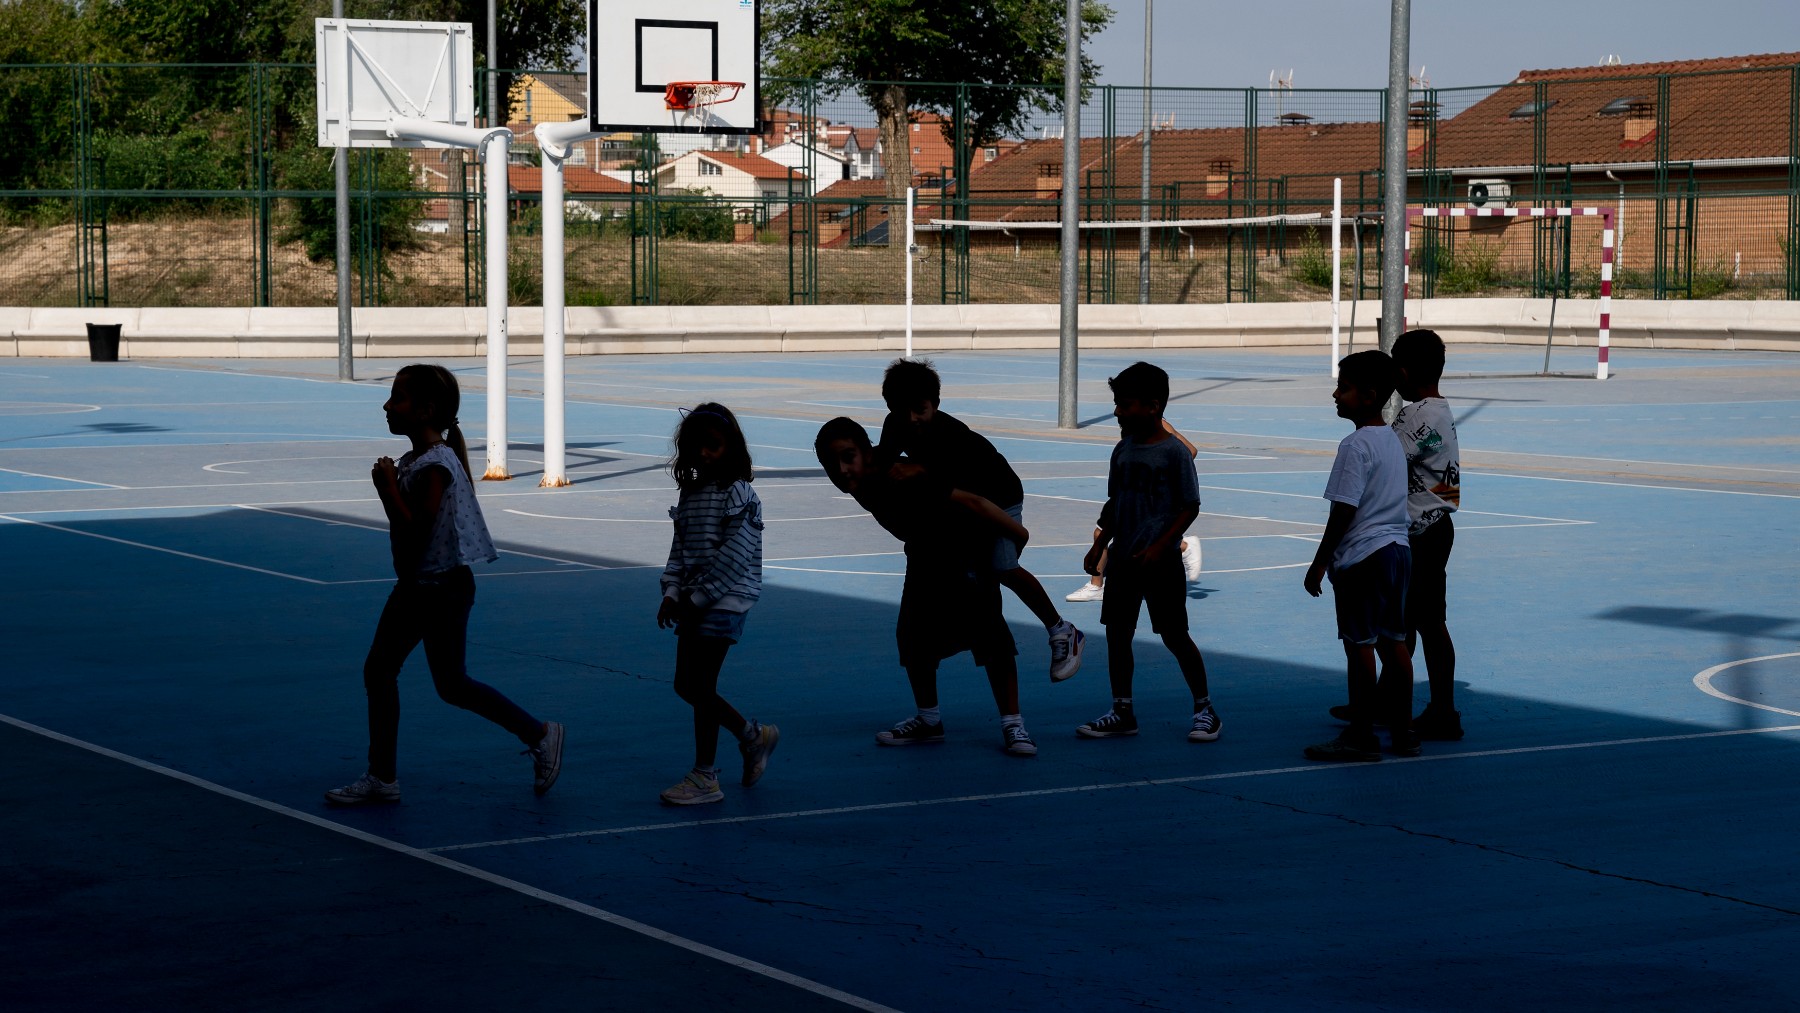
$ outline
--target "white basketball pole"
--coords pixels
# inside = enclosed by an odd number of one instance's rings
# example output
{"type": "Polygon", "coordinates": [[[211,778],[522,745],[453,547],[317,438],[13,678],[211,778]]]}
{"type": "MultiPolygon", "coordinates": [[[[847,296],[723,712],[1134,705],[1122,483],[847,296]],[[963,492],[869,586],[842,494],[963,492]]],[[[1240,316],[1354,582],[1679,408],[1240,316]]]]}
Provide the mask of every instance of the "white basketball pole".
{"type": "Polygon", "coordinates": [[[914,256],[915,241],[914,226],[914,216],[915,188],[909,185],[906,196],[906,214],[905,235],[907,268],[905,282],[905,357],[910,360],[913,355],[914,256]]]}
{"type": "Polygon", "coordinates": [[[570,484],[566,474],[566,382],[565,378],[566,326],[566,267],[563,163],[573,142],[596,135],[587,129],[587,119],[574,121],[541,123],[534,128],[542,156],[543,328],[544,362],[544,466],[540,487],[563,487],[570,484]]]}
{"type": "Polygon", "coordinates": [[[510,480],[507,459],[507,238],[506,234],[507,152],[512,133],[504,127],[476,128],[410,118],[390,117],[386,132],[390,138],[409,138],[478,149],[484,159],[487,334],[487,462],[483,480],[510,480]]]}
{"type": "Polygon", "coordinates": [[[1330,372],[1333,378],[1337,377],[1340,352],[1341,262],[1342,184],[1342,177],[1334,178],[1331,249],[1332,253],[1331,350],[1330,372]]]}
{"type": "MultiPolygon", "coordinates": [[[[341,382],[354,380],[353,335],[351,297],[351,262],[349,181],[348,164],[350,148],[343,144],[334,149],[335,225],[338,338],[338,377],[341,382]]],[[[339,81],[338,95],[347,95],[349,91],[348,31],[339,31],[343,40],[342,58],[336,62],[339,81]]],[[[342,20],[344,0],[334,0],[332,18],[342,20]]]]}

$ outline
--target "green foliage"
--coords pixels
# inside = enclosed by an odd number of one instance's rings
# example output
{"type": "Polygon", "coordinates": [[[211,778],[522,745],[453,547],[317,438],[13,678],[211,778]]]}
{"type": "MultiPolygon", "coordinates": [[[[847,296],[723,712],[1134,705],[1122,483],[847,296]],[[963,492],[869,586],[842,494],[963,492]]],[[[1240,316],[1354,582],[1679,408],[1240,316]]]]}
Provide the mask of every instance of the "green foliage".
{"type": "Polygon", "coordinates": [[[1716,298],[1735,289],[1737,282],[1733,266],[1722,258],[1703,266],[1696,267],[1691,273],[1689,291],[1687,297],[1695,300],[1716,298]]]}
{"type": "MultiPolygon", "coordinates": [[[[895,82],[969,82],[984,85],[966,90],[964,151],[986,140],[1023,132],[1030,112],[1061,108],[1066,6],[1061,0],[979,0],[950,4],[922,4],[909,0],[764,0],[764,37],[768,73],[777,78],[848,79],[893,133],[909,110],[930,109],[946,116],[946,132],[955,129],[948,121],[956,106],[957,89],[895,82]]],[[[1081,35],[1089,39],[1111,21],[1112,10],[1097,0],[1083,0],[1081,35]]],[[[778,80],[767,89],[774,102],[791,97],[778,80]]],[[[1082,81],[1091,83],[1098,68],[1082,56],[1082,81]]],[[[889,154],[910,166],[910,148],[901,146],[889,154]]]]}
{"type": "MultiPolygon", "coordinates": [[[[374,267],[382,277],[393,277],[388,258],[392,254],[418,248],[419,238],[414,227],[424,214],[424,201],[404,195],[412,190],[410,160],[404,150],[351,149],[352,250],[357,271],[366,269],[364,244],[357,233],[371,203],[375,218],[374,267]],[[358,184],[364,180],[368,160],[373,160],[377,195],[372,202],[364,199],[358,184]]],[[[336,208],[334,196],[295,198],[285,202],[280,241],[300,243],[310,260],[320,263],[336,263],[336,208]]],[[[332,162],[333,149],[293,148],[281,153],[278,166],[290,189],[332,192],[336,186],[332,162]]]]}
{"type": "MultiPolygon", "coordinates": [[[[654,218],[658,235],[663,238],[682,239],[700,242],[732,242],[735,236],[735,216],[731,205],[712,198],[711,192],[703,188],[665,191],[662,197],[669,198],[657,202],[654,218]]],[[[641,207],[633,213],[639,217],[633,223],[634,232],[641,234],[651,219],[647,211],[641,207]]]]}
{"type": "Polygon", "coordinates": [[[1473,293],[1493,289],[1504,283],[1499,268],[1501,252],[1499,243],[1469,239],[1453,250],[1447,246],[1438,246],[1435,260],[1436,288],[1441,293],[1473,293]]]}
{"type": "Polygon", "coordinates": [[[1332,282],[1332,261],[1322,242],[1316,229],[1309,228],[1301,235],[1297,253],[1290,258],[1294,279],[1307,285],[1329,290],[1332,282]]]}

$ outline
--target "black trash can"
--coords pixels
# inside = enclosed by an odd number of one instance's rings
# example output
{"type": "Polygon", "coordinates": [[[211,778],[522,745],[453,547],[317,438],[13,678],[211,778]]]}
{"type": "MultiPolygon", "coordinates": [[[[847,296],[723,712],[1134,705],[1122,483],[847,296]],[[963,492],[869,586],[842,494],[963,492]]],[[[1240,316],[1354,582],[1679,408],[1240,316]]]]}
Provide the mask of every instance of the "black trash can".
{"type": "Polygon", "coordinates": [[[104,324],[86,323],[90,353],[90,361],[99,362],[117,362],[122,328],[122,324],[104,324]]]}

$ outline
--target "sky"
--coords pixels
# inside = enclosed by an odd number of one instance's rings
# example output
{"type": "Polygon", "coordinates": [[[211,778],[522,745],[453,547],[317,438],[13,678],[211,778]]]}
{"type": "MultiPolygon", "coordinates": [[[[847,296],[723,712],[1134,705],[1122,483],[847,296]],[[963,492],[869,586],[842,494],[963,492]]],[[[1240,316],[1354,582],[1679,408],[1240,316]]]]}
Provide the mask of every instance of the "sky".
{"type": "MultiPolygon", "coordinates": [[[[1612,54],[1627,63],[1695,59],[1800,50],[1800,0],[1490,0],[1412,0],[1409,68],[1416,74],[1422,64],[1431,86],[1446,88],[1505,83],[1524,70],[1596,65],[1612,54]]],[[[1391,3],[1367,0],[1151,0],[1155,33],[1152,64],[1155,85],[1194,87],[1267,87],[1271,69],[1285,77],[1292,69],[1294,88],[1378,88],[1386,86],[1391,3]]],[[[1101,67],[1101,84],[1142,85],[1145,0],[1106,0],[1116,14],[1111,25],[1088,43],[1087,52],[1101,67]]]]}

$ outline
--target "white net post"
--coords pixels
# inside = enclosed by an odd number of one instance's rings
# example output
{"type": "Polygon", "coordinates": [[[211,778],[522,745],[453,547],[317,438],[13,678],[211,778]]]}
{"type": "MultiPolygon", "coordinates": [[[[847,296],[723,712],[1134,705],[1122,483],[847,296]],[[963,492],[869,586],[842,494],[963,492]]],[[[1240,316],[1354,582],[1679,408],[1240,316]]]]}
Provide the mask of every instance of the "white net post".
{"type": "Polygon", "coordinates": [[[1333,378],[1337,378],[1340,346],[1341,265],[1342,191],[1342,177],[1334,178],[1331,246],[1332,254],[1331,343],[1330,372],[1333,378]]]}

